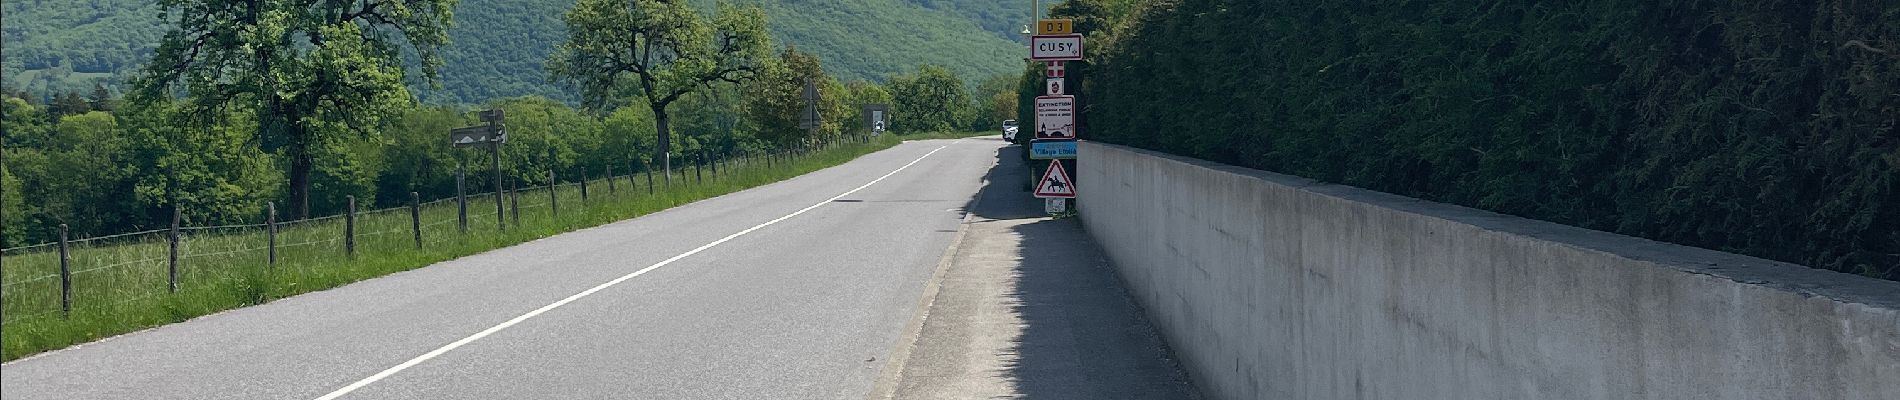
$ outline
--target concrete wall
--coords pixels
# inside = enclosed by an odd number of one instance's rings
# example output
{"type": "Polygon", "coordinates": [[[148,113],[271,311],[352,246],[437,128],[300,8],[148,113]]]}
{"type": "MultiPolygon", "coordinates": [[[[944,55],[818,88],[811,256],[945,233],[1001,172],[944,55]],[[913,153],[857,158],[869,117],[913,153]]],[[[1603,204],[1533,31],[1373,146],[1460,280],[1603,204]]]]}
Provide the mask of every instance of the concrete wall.
{"type": "Polygon", "coordinates": [[[1083,221],[1205,393],[1222,399],[1900,399],[1900,284],[1537,221],[1105,144],[1082,143],[1077,181],[1083,221]]]}

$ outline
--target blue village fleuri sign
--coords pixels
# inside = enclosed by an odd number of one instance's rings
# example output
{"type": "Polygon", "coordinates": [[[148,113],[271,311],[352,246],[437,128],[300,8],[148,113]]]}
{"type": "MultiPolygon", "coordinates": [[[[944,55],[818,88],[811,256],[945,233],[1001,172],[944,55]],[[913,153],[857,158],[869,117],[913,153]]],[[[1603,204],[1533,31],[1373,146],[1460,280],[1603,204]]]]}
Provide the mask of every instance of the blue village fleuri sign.
{"type": "Polygon", "coordinates": [[[1040,141],[1032,143],[1031,150],[1031,159],[1072,159],[1076,158],[1077,150],[1076,142],[1072,141],[1040,141]]]}

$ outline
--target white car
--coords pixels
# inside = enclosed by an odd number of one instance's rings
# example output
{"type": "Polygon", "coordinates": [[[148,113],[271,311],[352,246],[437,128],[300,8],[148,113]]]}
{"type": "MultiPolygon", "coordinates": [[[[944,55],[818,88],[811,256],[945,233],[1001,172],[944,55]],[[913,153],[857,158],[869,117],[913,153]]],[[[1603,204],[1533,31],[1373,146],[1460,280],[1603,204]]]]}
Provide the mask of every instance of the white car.
{"type": "Polygon", "coordinates": [[[1014,142],[1018,132],[1019,131],[1016,120],[1004,120],[1002,128],[1002,137],[1006,140],[1004,141],[1014,142]]]}

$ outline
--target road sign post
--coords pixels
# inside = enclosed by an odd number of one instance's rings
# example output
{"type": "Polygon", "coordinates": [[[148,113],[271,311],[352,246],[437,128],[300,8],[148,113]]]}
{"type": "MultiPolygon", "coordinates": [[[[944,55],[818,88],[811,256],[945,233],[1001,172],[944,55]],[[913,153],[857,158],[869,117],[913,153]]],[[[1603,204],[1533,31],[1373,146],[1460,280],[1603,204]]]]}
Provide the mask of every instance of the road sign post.
{"type": "MultiPolygon", "coordinates": [[[[450,133],[450,142],[457,147],[479,146],[484,145],[489,148],[493,177],[494,196],[498,229],[505,229],[503,201],[502,176],[500,165],[499,146],[507,140],[504,122],[504,112],[499,108],[479,112],[478,116],[485,124],[477,126],[452,129],[450,133]]],[[[466,205],[463,199],[462,211],[464,215],[461,219],[462,228],[466,232],[466,205]]],[[[458,192],[461,179],[458,174],[458,192]]]]}
{"type": "Polygon", "coordinates": [[[1077,146],[1075,141],[1071,140],[1048,140],[1044,141],[1031,142],[1031,159],[1049,159],[1053,160],[1068,159],[1074,159],[1077,152],[1077,146]]]}
{"type": "Polygon", "coordinates": [[[889,129],[889,123],[888,119],[889,111],[889,106],[885,104],[865,104],[863,109],[867,130],[873,135],[879,134],[889,129]]]}
{"type": "Polygon", "coordinates": [[[1056,198],[1067,199],[1076,197],[1076,187],[1060,161],[1053,161],[1045,172],[1042,178],[1036,186],[1034,196],[1041,198],[1056,198]]]}
{"type": "Polygon", "coordinates": [[[1038,35],[1067,35],[1072,33],[1074,19],[1041,19],[1038,24],[1038,35]]]}
{"type": "Polygon", "coordinates": [[[494,140],[491,131],[491,127],[485,125],[469,127],[457,128],[450,131],[450,135],[451,143],[459,147],[486,145],[494,140]]]}
{"type": "Polygon", "coordinates": [[[816,137],[815,133],[822,124],[817,108],[817,104],[819,100],[819,93],[815,81],[809,79],[805,84],[801,96],[805,104],[801,114],[799,127],[815,134],[810,137],[816,137]]]}
{"type": "Polygon", "coordinates": [[[1051,160],[1041,179],[1035,185],[1034,197],[1045,198],[1045,211],[1052,215],[1069,212],[1069,202],[1076,197],[1074,181],[1068,173],[1063,160],[1074,160],[1077,155],[1076,97],[1067,94],[1066,62],[1083,60],[1083,36],[1073,33],[1073,20],[1061,19],[1047,19],[1038,21],[1037,35],[1030,39],[1031,60],[1045,61],[1045,96],[1036,97],[1034,105],[1034,118],[1035,134],[1031,143],[1030,159],[1051,160]]]}
{"type": "Polygon", "coordinates": [[[1064,35],[1037,35],[1031,37],[1031,59],[1038,61],[1075,61],[1083,59],[1082,35],[1076,34],[1066,34],[1064,35]]]}
{"type": "Polygon", "coordinates": [[[1035,98],[1036,124],[1035,139],[1045,140],[1054,139],[1075,139],[1074,112],[1075,100],[1074,96],[1062,95],[1040,97],[1035,98]]]}

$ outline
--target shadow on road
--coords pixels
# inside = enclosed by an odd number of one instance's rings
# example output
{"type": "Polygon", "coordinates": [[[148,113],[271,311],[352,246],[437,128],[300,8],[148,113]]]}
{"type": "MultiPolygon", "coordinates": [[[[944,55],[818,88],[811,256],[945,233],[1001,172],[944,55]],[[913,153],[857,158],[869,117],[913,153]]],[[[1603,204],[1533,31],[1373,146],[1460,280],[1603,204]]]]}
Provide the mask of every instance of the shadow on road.
{"type": "Polygon", "coordinates": [[[1019,399],[1178,399],[1199,397],[1168,348],[1125,289],[1109,262],[1076,219],[1049,219],[1042,211],[1042,199],[1033,198],[1023,183],[1028,172],[1020,145],[999,149],[997,166],[973,211],[979,221],[1009,221],[1008,232],[1021,237],[1014,254],[1020,261],[1014,271],[1014,281],[1005,301],[1021,323],[1020,333],[1003,357],[1006,370],[997,372],[1013,383],[1019,399]]]}

